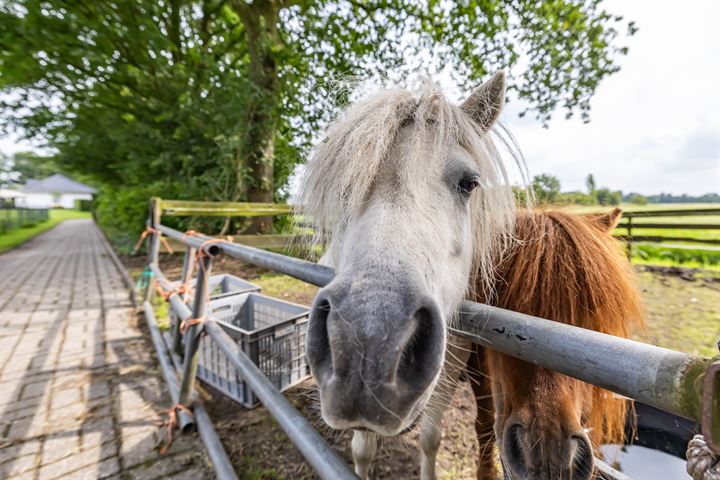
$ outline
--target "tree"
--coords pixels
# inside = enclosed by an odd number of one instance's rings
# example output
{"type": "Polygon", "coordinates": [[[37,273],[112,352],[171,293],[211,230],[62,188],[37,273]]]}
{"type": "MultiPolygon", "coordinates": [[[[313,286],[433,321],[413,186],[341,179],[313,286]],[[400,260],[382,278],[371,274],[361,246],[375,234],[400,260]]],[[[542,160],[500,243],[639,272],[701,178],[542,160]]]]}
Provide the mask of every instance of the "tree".
{"type": "Polygon", "coordinates": [[[592,174],[588,174],[585,181],[588,192],[589,195],[594,196],[596,188],[596,183],[593,175],[592,174]]]}
{"type": "MultiPolygon", "coordinates": [[[[591,98],[601,80],[619,69],[614,59],[628,50],[615,42],[623,20],[604,11],[598,1],[508,2],[394,2],[274,0],[143,0],[108,2],[68,2],[61,0],[17,0],[0,4],[0,90],[13,93],[2,100],[2,127],[17,130],[30,137],[43,138],[59,151],[58,159],[69,168],[90,173],[108,186],[139,187],[151,181],[153,193],[219,200],[273,201],[283,198],[287,179],[318,130],[346,99],[346,93],[335,94],[332,80],[349,76],[385,76],[393,72],[398,79],[417,69],[452,67],[458,82],[468,90],[490,72],[503,68],[510,72],[510,88],[543,123],[559,108],[588,120],[591,98]],[[422,58],[436,59],[429,66],[422,58]]],[[[255,223],[254,230],[270,229],[268,218],[255,223]]],[[[631,21],[626,27],[631,34],[636,30],[631,21]]]]}
{"type": "Polygon", "coordinates": [[[12,170],[17,173],[17,183],[24,183],[29,179],[41,179],[56,173],[60,171],[54,157],[38,155],[31,152],[19,152],[14,155],[12,161],[13,165],[12,170]]]}
{"type": "Polygon", "coordinates": [[[611,191],[605,187],[600,189],[596,190],[596,194],[597,202],[601,205],[619,205],[622,201],[622,192],[618,191],[611,191]]]}
{"type": "Polygon", "coordinates": [[[638,205],[647,205],[648,201],[647,197],[644,196],[640,194],[634,194],[629,198],[630,203],[638,205]]]}
{"type": "Polygon", "coordinates": [[[31,152],[20,152],[11,157],[4,155],[0,155],[0,183],[4,183],[9,185],[18,184],[23,184],[29,179],[40,179],[59,172],[59,169],[53,157],[37,155],[31,152]]]}
{"type": "Polygon", "coordinates": [[[558,200],[561,188],[559,179],[555,176],[546,174],[542,174],[533,177],[531,186],[536,200],[542,204],[547,204],[554,203],[558,200]]]}

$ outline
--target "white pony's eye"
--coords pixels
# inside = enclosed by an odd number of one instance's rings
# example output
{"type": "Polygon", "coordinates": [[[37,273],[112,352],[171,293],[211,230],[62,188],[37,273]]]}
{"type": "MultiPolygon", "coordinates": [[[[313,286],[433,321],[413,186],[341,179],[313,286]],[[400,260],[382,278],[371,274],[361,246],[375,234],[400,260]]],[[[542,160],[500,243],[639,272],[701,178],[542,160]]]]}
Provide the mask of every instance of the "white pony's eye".
{"type": "Polygon", "coordinates": [[[479,179],[475,176],[463,176],[460,180],[458,184],[458,191],[465,196],[469,196],[474,189],[479,185],[479,179]]]}

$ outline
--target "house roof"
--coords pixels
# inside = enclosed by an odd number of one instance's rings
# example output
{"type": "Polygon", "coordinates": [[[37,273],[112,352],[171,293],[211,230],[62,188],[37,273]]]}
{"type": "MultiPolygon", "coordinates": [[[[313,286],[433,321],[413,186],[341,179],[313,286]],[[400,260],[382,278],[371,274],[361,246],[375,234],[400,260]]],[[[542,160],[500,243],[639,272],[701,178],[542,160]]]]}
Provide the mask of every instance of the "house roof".
{"type": "Polygon", "coordinates": [[[94,194],[97,190],[92,187],[73,180],[61,174],[55,174],[41,180],[28,180],[25,186],[22,190],[23,193],[83,193],[94,194]]]}

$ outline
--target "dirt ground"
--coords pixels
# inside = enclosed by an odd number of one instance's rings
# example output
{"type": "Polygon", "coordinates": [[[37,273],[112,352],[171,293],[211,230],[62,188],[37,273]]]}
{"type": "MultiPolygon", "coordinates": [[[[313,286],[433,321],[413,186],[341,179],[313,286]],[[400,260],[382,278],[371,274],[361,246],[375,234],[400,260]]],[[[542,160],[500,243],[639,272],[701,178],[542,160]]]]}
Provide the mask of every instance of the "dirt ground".
{"type": "MultiPolygon", "coordinates": [[[[636,339],[661,346],[706,356],[717,355],[716,343],[720,335],[720,277],[716,274],[637,267],[639,282],[646,303],[648,328],[636,335],[636,339]]],[[[261,407],[247,410],[208,387],[202,393],[228,453],[241,478],[250,480],[271,479],[307,479],[316,478],[312,470],[265,409],[261,407]]],[[[465,382],[455,395],[452,409],[445,414],[443,439],[438,458],[438,474],[441,479],[474,479],[477,448],[473,426],[475,408],[470,387],[465,382]]],[[[231,273],[261,286],[264,294],[302,304],[310,304],[317,289],[286,276],[275,274],[230,258],[220,258],[214,263],[213,272],[231,273]]],[[[417,447],[417,430],[384,442],[374,463],[372,478],[385,479],[417,478],[419,473],[419,455],[417,447]]],[[[320,420],[317,396],[313,383],[309,380],[287,391],[286,395],[340,454],[350,462],[350,434],[331,430],[320,420]]],[[[180,256],[161,258],[161,268],[171,280],[179,278],[182,260],[180,256]]],[[[122,259],[133,275],[142,273],[144,258],[127,258],[122,259]]]]}

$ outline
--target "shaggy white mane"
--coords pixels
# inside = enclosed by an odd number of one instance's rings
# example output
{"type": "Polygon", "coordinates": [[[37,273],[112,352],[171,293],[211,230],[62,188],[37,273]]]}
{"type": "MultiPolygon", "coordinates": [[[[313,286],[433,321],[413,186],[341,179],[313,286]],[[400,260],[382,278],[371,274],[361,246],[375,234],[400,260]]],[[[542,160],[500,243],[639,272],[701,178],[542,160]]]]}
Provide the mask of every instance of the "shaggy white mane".
{"type": "Polygon", "coordinates": [[[329,125],[324,139],[316,146],[306,167],[300,194],[300,207],[308,220],[314,224],[319,241],[327,241],[333,232],[339,232],[357,213],[367,199],[377,176],[403,125],[413,121],[417,128],[408,153],[400,180],[408,182],[427,174],[429,162],[445,162],[449,145],[458,145],[465,149],[475,161],[482,183],[471,196],[471,209],[475,236],[474,255],[476,266],[473,270],[478,277],[471,279],[470,286],[487,290],[492,282],[493,267],[509,245],[515,216],[515,204],[505,165],[495,142],[505,145],[522,171],[524,163],[514,147],[514,142],[503,128],[497,125],[486,133],[460,106],[452,104],[435,86],[428,84],[415,93],[404,89],[389,89],[372,94],[350,106],[329,125]]]}

